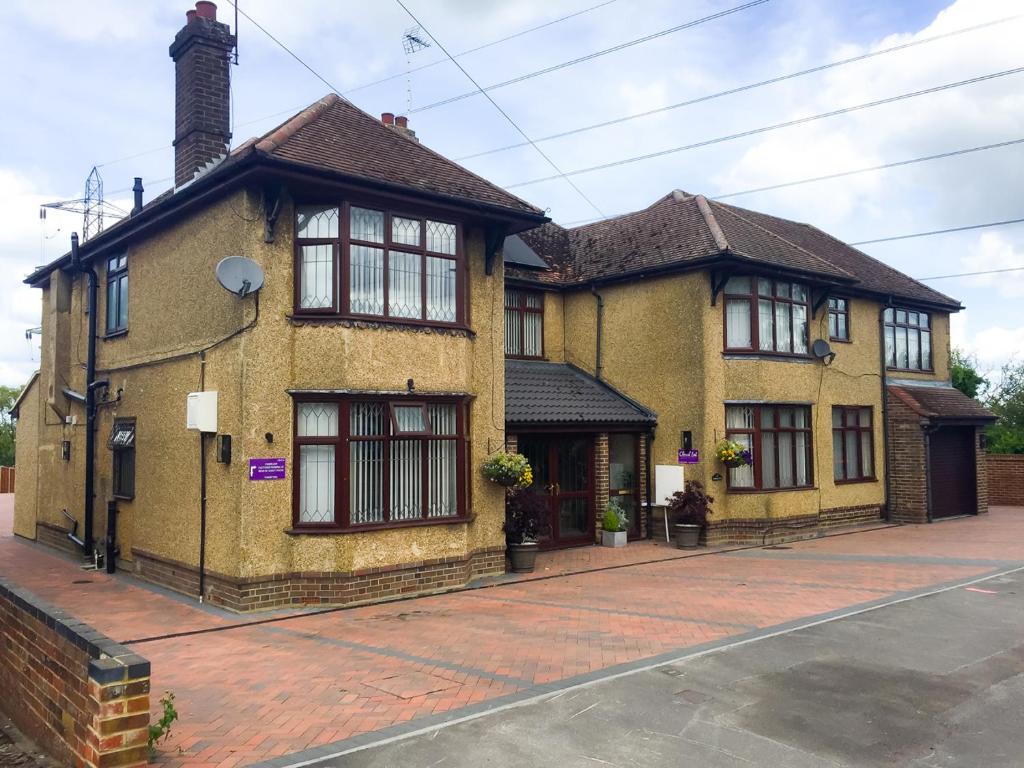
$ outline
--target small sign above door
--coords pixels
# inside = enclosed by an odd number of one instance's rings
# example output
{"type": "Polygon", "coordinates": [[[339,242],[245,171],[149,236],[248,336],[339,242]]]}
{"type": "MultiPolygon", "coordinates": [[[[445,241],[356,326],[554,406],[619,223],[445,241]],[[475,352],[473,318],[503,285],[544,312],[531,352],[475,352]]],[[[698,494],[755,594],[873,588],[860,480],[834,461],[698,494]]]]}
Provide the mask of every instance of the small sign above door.
{"type": "Polygon", "coordinates": [[[688,450],[680,449],[678,452],[678,464],[695,464],[699,463],[699,451],[696,449],[688,450]]]}

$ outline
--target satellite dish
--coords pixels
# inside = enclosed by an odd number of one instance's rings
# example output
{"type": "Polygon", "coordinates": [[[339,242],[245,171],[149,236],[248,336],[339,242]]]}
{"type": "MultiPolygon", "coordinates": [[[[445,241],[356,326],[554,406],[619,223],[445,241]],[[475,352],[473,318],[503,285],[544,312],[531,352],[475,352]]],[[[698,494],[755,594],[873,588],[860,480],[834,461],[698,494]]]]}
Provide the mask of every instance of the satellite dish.
{"type": "Polygon", "coordinates": [[[832,350],[828,342],[823,339],[818,339],[813,342],[811,350],[814,356],[819,359],[834,358],[835,354],[832,350]]]}
{"type": "Polygon", "coordinates": [[[264,274],[262,269],[256,262],[249,258],[240,256],[229,256],[220,261],[215,270],[217,279],[225,289],[241,298],[260,289],[264,282],[264,274]]]}

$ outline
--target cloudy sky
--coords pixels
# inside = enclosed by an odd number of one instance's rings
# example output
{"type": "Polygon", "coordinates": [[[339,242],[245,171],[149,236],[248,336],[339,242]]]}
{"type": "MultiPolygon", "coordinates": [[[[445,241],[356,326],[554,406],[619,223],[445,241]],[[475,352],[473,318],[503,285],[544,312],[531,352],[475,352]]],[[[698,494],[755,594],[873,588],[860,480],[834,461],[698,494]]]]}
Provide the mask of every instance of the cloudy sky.
{"type": "MultiPolygon", "coordinates": [[[[943,34],[941,39],[764,86],[541,143],[540,148],[567,173],[1024,66],[1020,50],[1024,19],[946,35],[1022,12],[1018,0],[769,0],[734,13],[490,91],[491,96],[534,140],[943,34]]],[[[80,197],[91,166],[99,163],[109,200],[128,209],[133,175],[143,176],[148,198],[167,187],[172,170],[173,66],[166,51],[190,4],[179,0],[9,0],[0,32],[0,99],[6,115],[0,131],[0,384],[21,384],[38,365],[38,344],[25,340],[25,330],[39,324],[39,293],[19,283],[27,271],[64,253],[81,217],[52,211],[41,226],[37,207],[42,202],[80,197]]],[[[1011,74],[824,119],[571,176],[582,196],[564,178],[525,184],[555,173],[534,147],[526,146],[465,159],[466,166],[541,206],[561,224],[634,210],[677,188],[713,196],[1024,138],[1024,73],[1011,74]]],[[[461,158],[523,142],[516,130],[480,95],[431,106],[475,89],[436,45],[413,55],[409,78],[401,36],[414,23],[394,0],[240,0],[242,9],[360,107],[373,114],[410,111],[410,125],[425,143],[450,157],[461,158]]],[[[947,158],[728,198],[733,203],[815,224],[850,242],[1024,217],[1024,143],[947,158]]],[[[469,0],[405,0],[430,35],[455,56],[482,87],[499,84],[746,4],[747,0],[526,0],[486,3],[469,0]]],[[[240,65],[233,70],[235,144],[268,129],[330,89],[244,17],[240,21],[240,65]]],[[[968,306],[954,321],[954,340],[990,367],[1013,355],[1024,357],[1024,271],[930,282],[968,306]]],[[[917,278],[1024,266],[1024,224],[863,246],[865,250],[917,278]]],[[[234,20],[230,2],[221,0],[220,18],[234,20]]]]}

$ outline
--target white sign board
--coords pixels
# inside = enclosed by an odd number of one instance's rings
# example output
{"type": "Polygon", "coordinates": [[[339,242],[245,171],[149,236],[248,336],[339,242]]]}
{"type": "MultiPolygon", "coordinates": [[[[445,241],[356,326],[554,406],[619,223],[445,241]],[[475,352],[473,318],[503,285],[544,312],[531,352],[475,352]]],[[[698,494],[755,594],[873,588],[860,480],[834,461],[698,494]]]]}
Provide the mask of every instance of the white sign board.
{"type": "MultiPolygon", "coordinates": [[[[684,490],[684,465],[655,465],[655,485],[654,502],[656,506],[665,506],[668,500],[675,492],[684,490]]],[[[668,522],[668,513],[666,509],[664,518],[666,543],[670,541],[668,522]]]]}
{"type": "Polygon", "coordinates": [[[218,400],[216,391],[205,391],[203,392],[195,392],[187,394],[187,429],[208,433],[217,433],[217,422],[218,400]]]}

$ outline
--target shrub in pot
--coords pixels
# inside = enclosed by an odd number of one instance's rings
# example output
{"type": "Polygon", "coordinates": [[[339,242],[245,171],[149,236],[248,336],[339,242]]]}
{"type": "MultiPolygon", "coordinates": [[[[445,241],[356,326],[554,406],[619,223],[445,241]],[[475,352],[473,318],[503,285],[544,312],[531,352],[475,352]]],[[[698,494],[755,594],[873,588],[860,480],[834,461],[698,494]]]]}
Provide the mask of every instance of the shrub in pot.
{"type": "Polygon", "coordinates": [[[714,499],[704,491],[703,485],[698,481],[687,481],[682,492],[676,492],[669,500],[667,510],[676,532],[676,543],[679,548],[694,548],[698,546],[701,530],[705,527],[714,499]]]}
{"type": "Polygon", "coordinates": [[[513,573],[530,572],[534,570],[539,538],[547,534],[550,528],[550,514],[547,497],[527,488],[509,490],[506,500],[506,519],[503,529],[506,534],[506,541],[513,573]]]}
{"type": "Polygon", "coordinates": [[[609,547],[625,547],[627,542],[627,534],[628,518],[618,501],[613,499],[606,506],[602,519],[602,545],[609,547]]]}

